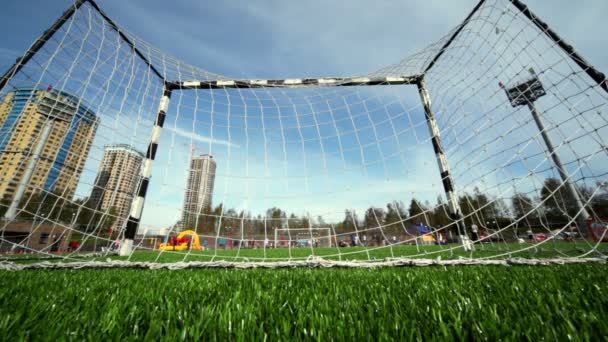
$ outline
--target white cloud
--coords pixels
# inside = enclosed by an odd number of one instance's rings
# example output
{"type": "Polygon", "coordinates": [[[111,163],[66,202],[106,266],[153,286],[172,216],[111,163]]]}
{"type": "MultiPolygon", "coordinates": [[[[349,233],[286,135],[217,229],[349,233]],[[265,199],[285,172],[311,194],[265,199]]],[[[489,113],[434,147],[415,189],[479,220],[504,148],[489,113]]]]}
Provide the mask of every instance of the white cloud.
{"type": "Polygon", "coordinates": [[[223,139],[213,138],[195,133],[196,132],[190,132],[180,128],[176,127],[166,127],[166,130],[174,133],[175,134],[185,138],[191,139],[198,142],[214,144],[237,148],[241,147],[239,145],[223,139]]]}

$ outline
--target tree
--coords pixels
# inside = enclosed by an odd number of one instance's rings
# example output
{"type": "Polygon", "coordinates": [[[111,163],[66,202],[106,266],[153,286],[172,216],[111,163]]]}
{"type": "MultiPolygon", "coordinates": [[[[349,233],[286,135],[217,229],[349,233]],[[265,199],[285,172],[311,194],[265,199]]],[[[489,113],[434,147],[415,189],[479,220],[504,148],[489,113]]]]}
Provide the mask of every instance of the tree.
{"type": "Polygon", "coordinates": [[[239,233],[241,226],[241,218],[239,213],[237,213],[236,209],[232,208],[227,209],[229,210],[225,210],[224,214],[224,218],[225,228],[229,229],[231,233],[235,234],[240,235],[239,233]]]}
{"type": "Polygon", "coordinates": [[[384,220],[385,227],[386,231],[392,235],[397,235],[403,232],[403,227],[405,224],[404,220],[406,220],[408,216],[402,202],[393,202],[387,204],[387,211],[384,220]]]}
{"type": "Polygon", "coordinates": [[[286,220],[286,213],[279,208],[275,207],[267,209],[266,214],[266,225],[270,228],[269,232],[274,236],[274,230],[278,228],[284,228],[286,220]]]}
{"type": "Polygon", "coordinates": [[[462,211],[462,214],[465,218],[465,224],[470,227],[473,224],[484,226],[486,221],[493,221],[497,219],[497,202],[488,195],[481,192],[476,186],[472,195],[464,192],[464,195],[459,197],[459,204],[462,211]]]}
{"type": "Polygon", "coordinates": [[[516,193],[511,200],[511,204],[514,216],[516,220],[522,219],[521,223],[522,222],[526,223],[529,225],[534,225],[538,223],[538,217],[537,213],[535,209],[536,206],[534,202],[530,197],[525,194],[521,193],[516,193]]]}
{"type": "Polygon", "coordinates": [[[408,208],[409,216],[409,220],[407,220],[412,224],[423,223],[428,225],[428,223],[424,214],[426,209],[417,199],[413,198],[410,202],[409,209],[408,208]]]}
{"type": "Polygon", "coordinates": [[[287,226],[290,228],[301,228],[302,226],[302,224],[299,218],[293,213],[291,213],[287,221],[287,226]]]}
{"type": "Polygon", "coordinates": [[[25,209],[19,213],[19,218],[32,219],[35,217],[44,217],[55,220],[60,213],[62,205],[65,204],[60,195],[52,193],[41,192],[27,196],[24,197],[18,207],[25,209]]]}
{"type": "Polygon", "coordinates": [[[494,206],[494,217],[493,221],[495,221],[497,227],[505,227],[511,224],[512,220],[511,219],[510,207],[505,203],[504,199],[500,198],[496,198],[493,202],[494,206]]]}
{"type": "MultiPolygon", "coordinates": [[[[452,221],[449,215],[449,208],[447,204],[443,202],[442,196],[438,196],[436,206],[430,213],[430,217],[431,225],[438,227],[445,227],[449,226],[452,221]]],[[[453,227],[455,232],[457,230],[453,227]]]]}
{"type": "Polygon", "coordinates": [[[265,218],[261,216],[263,215],[258,214],[254,221],[254,227],[253,229],[255,234],[264,234],[268,233],[267,231],[267,227],[265,224],[265,218]]]}
{"type": "MultiPolygon", "coordinates": [[[[358,225],[358,221],[357,216],[355,212],[350,210],[345,210],[345,217],[340,228],[340,229],[342,233],[349,232],[354,232],[356,228],[358,225]]],[[[338,229],[338,227],[335,228],[338,229]]]]}
{"type": "MultiPolygon", "coordinates": [[[[564,183],[555,178],[547,178],[544,182],[541,191],[540,198],[543,203],[544,214],[549,224],[562,224],[568,221],[568,217],[574,217],[579,209],[574,198],[572,198],[568,192],[564,183]]],[[[591,191],[583,187],[577,187],[577,190],[582,198],[590,198],[591,191]]]]}
{"type": "Polygon", "coordinates": [[[116,211],[115,207],[111,207],[106,210],[97,210],[88,205],[89,201],[78,209],[74,220],[81,231],[92,232],[97,234],[108,231],[116,221],[116,211]]]}
{"type": "Polygon", "coordinates": [[[220,220],[223,216],[224,211],[224,207],[223,203],[220,203],[213,209],[212,214],[208,219],[207,223],[209,231],[214,233],[215,234],[220,226],[220,220]]]}
{"type": "Polygon", "coordinates": [[[608,185],[606,184],[598,183],[597,186],[599,188],[592,200],[591,203],[593,215],[594,215],[604,220],[608,219],[608,185]]]}
{"type": "MultiPolygon", "coordinates": [[[[546,178],[541,189],[540,199],[543,203],[543,208],[544,214],[549,223],[554,223],[563,224],[571,218],[576,216],[580,209],[575,199],[571,196],[564,183],[555,178],[546,178]]],[[[592,213],[600,218],[605,218],[608,213],[608,195],[605,184],[598,183],[596,191],[582,184],[576,184],[575,187],[580,198],[585,205],[588,212],[592,213]]]]}
{"type": "Polygon", "coordinates": [[[215,225],[216,219],[214,211],[211,206],[207,206],[202,208],[198,215],[188,215],[186,220],[183,224],[184,230],[192,230],[199,234],[212,233],[215,229],[215,225]]]}
{"type": "Polygon", "coordinates": [[[383,208],[377,208],[371,207],[365,212],[364,223],[365,228],[369,229],[373,229],[382,227],[383,223],[385,222],[385,218],[386,214],[383,208]]]}
{"type": "Polygon", "coordinates": [[[303,215],[300,220],[300,224],[301,228],[308,228],[312,227],[311,222],[308,215],[303,215]]]}
{"type": "Polygon", "coordinates": [[[319,227],[326,227],[327,225],[322,216],[320,215],[318,215],[316,221],[316,226],[319,227]]]}
{"type": "Polygon", "coordinates": [[[19,207],[24,209],[19,214],[19,218],[29,220],[49,220],[53,222],[59,222],[83,231],[99,233],[106,232],[117,220],[116,216],[117,212],[115,207],[111,207],[103,210],[99,210],[99,204],[93,202],[87,198],[82,198],[72,201],[65,198],[59,193],[49,192],[41,192],[25,197],[19,207]]]}
{"type": "Polygon", "coordinates": [[[203,208],[203,210],[198,220],[199,224],[195,231],[199,234],[206,234],[213,233],[215,225],[216,219],[213,208],[209,204],[203,208]]]}
{"type": "Polygon", "coordinates": [[[241,231],[242,235],[246,237],[250,237],[253,236],[254,230],[254,224],[252,218],[252,216],[250,212],[245,210],[241,210],[238,216],[238,226],[241,231]]]}
{"type": "Polygon", "coordinates": [[[474,190],[473,204],[476,209],[476,217],[482,224],[488,220],[493,220],[496,218],[497,210],[496,200],[485,194],[480,191],[479,188],[475,187],[474,190]]]}

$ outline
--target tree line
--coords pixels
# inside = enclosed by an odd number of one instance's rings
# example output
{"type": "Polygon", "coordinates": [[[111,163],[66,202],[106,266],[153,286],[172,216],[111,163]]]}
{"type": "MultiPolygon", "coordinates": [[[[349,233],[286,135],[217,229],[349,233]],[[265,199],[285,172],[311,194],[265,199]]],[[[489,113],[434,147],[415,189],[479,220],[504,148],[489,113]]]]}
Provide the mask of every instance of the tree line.
{"type": "MultiPolygon", "coordinates": [[[[219,228],[223,235],[273,235],[276,228],[331,228],[336,235],[359,231],[380,232],[391,236],[407,233],[411,225],[420,224],[431,227],[447,227],[455,233],[456,227],[452,223],[448,206],[440,196],[434,204],[411,198],[407,207],[402,201],[392,201],[381,207],[370,207],[362,213],[351,210],[345,210],[343,220],[336,222],[327,222],[322,216],[312,217],[307,214],[299,215],[285,211],[278,207],[269,208],[263,213],[258,214],[226,207],[222,203],[214,207],[204,208],[199,215],[190,216],[189,221],[179,223],[180,229],[190,229],[202,234],[216,234],[219,228]]],[[[483,227],[490,223],[490,228],[503,227],[517,220],[520,226],[534,227],[539,226],[561,226],[570,220],[578,211],[576,203],[568,194],[562,182],[554,178],[546,178],[539,193],[535,191],[528,193],[519,192],[508,199],[497,198],[476,188],[470,193],[462,193],[458,199],[467,226],[474,224],[483,227]]],[[[114,207],[104,211],[96,209],[96,204],[85,198],[70,201],[55,193],[38,193],[25,198],[21,204],[18,219],[27,220],[46,219],[71,225],[78,230],[103,232],[112,226],[116,220],[114,207]]],[[[593,198],[588,204],[587,209],[593,216],[608,219],[608,187],[599,183],[596,188],[578,185],[578,191],[583,199],[593,198]]],[[[4,199],[0,204],[0,215],[3,216],[10,203],[4,199]]]]}
{"type": "MultiPolygon", "coordinates": [[[[46,193],[36,193],[30,196],[25,196],[18,207],[19,211],[17,216],[17,220],[44,221],[48,223],[55,222],[71,226],[75,229],[87,232],[106,232],[113,225],[116,220],[116,211],[113,206],[107,210],[100,210],[98,204],[94,203],[89,198],[82,198],[72,201],[61,196],[61,194],[50,192],[46,193]]],[[[0,217],[3,217],[11,202],[7,200],[2,200],[0,204],[0,217]]]]}
{"type": "MultiPolygon", "coordinates": [[[[322,216],[313,217],[287,212],[277,207],[268,208],[264,214],[255,215],[248,211],[238,211],[233,208],[226,208],[222,203],[213,208],[204,208],[200,214],[188,222],[182,222],[182,228],[194,230],[201,234],[215,234],[219,228],[223,235],[248,235],[262,234],[273,235],[276,228],[331,228],[336,235],[359,231],[377,232],[390,236],[413,233],[412,225],[422,224],[429,227],[446,227],[456,234],[457,228],[453,223],[447,203],[439,196],[434,204],[411,198],[407,207],[402,201],[392,201],[381,207],[370,207],[361,214],[352,210],[345,210],[343,219],[338,222],[326,222],[322,216]]],[[[470,193],[464,192],[457,198],[467,227],[474,224],[483,228],[493,228],[504,227],[518,220],[520,226],[533,227],[543,226],[547,227],[562,226],[575,216],[578,210],[575,202],[568,194],[561,181],[555,178],[546,178],[539,193],[534,192],[528,193],[518,192],[509,199],[497,198],[476,188],[470,193]]],[[[593,197],[587,207],[594,217],[608,218],[608,189],[599,183],[596,189],[578,185],[578,191],[582,198],[587,199],[593,197]]]]}

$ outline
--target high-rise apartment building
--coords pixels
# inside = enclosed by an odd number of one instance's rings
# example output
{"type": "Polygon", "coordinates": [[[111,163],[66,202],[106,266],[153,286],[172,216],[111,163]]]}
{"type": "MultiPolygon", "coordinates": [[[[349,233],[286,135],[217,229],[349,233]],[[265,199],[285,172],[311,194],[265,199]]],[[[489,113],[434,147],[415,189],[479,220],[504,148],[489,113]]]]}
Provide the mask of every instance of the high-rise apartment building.
{"type": "Polygon", "coordinates": [[[50,89],[46,90],[20,88],[7,93],[0,106],[0,200],[14,200],[20,183],[25,183],[24,195],[45,191],[59,193],[69,199],[73,197],[90,150],[99,122],[98,117],[82,103],[81,99],[65,92],[50,89]]]}
{"type": "Polygon", "coordinates": [[[186,187],[183,212],[182,217],[182,226],[191,228],[196,222],[198,216],[204,209],[212,207],[212,199],[214,184],[216,169],[216,163],[212,156],[207,154],[191,158],[189,174],[186,187]]]}
{"type": "Polygon", "coordinates": [[[98,210],[105,210],[113,207],[117,219],[114,223],[114,227],[120,227],[128,217],[131,203],[134,197],[140,175],[140,171],[144,157],[143,153],[139,152],[128,145],[109,145],[104,147],[104,153],[90,198],[91,205],[98,210]]]}

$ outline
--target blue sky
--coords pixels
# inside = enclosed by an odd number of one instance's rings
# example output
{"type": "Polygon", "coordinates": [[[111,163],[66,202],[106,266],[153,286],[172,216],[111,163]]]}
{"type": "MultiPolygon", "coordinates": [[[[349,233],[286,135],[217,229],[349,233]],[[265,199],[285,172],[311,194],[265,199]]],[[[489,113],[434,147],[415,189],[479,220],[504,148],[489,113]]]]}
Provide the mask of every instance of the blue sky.
{"type": "MultiPolygon", "coordinates": [[[[372,6],[366,1],[299,1],[297,5],[284,1],[229,2],[175,0],[168,6],[165,0],[135,0],[127,1],[107,0],[99,2],[100,6],[123,27],[152,44],[197,67],[227,75],[249,75],[253,77],[354,74],[367,73],[419,50],[440,38],[461,21],[475,4],[474,0],[445,1],[437,0],[418,0],[386,1],[372,6]]],[[[608,3],[601,0],[587,0],[583,5],[568,0],[546,1],[527,1],[528,5],[595,65],[603,70],[608,70],[608,51],[603,48],[605,41],[602,36],[608,26],[603,15],[608,12],[608,3]]],[[[0,37],[1,55],[3,65],[20,55],[73,1],[64,0],[4,0],[0,29],[6,33],[0,37]]]]}
{"type": "MultiPolygon", "coordinates": [[[[314,92],[248,91],[216,92],[214,99],[204,94],[174,94],[166,131],[161,142],[165,152],[160,154],[153,177],[153,185],[144,215],[144,223],[155,229],[171,224],[178,218],[190,149],[193,142],[198,153],[212,152],[218,159],[218,177],[213,202],[223,201],[231,206],[256,212],[275,205],[300,214],[307,212],[337,218],[345,208],[361,209],[371,205],[382,205],[391,200],[408,200],[412,195],[432,202],[442,191],[437,169],[415,89],[402,87],[389,89],[330,92],[316,96],[314,92]],[[312,112],[323,113],[321,123],[312,112]],[[289,109],[290,101],[301,101],[289,109]],[[339,105],[345,98],[349,105],[339,105]]],[[[462,21],[477,1],[385,1],[371,6],[368,1],[269,1],[247,2],[177,1],[138,0],[124,1],[106,0],[98,3],[120,26],[159,49],[197,68],[234,78],[276,78],[363,75],[399,61],[438,40],[462,21]]],[[[584,6],[566,1],[528,1],[530,7],[600,70],[608,71],[608,54],[604,33],[608,27],[603,14],[608,13],[606,1],[586,1],[584,6]]],[[[5,0],[0,22],[1,32],[11,32],[0,37],[0,68],[5,69],[70,5],[71,1],[5,0]]],[[[129,142],[144,150],[148,133],[145,128],[153,116],[155,104],[138,105],[136,101],[130,108],[114,108],[119,114],[104,112],[109,118],[99,134],[97,154],[104,142],[129,142]],[[134,134],[126,123],[128,115],[140,115],[142,129],[134,134]]],[[[464,166],[456,165],[455,170],[467,185],[492,188],[472,179],[464,166]]],[[[445,146],[459,159],[470,150],[453,148],[445,146]]],[[[96,156],[89,164],[88,183],[94,175],[96,156]]],[[[534,168],[538,165],[520,165],[513,172],[534,168]]],[[[506,175],[494,175],[486,181],[494,183],[506,175]]],[[[462,127],[445,117],[446,126],[462,127]]],[[[458,141],[455,137],[445,134],[448,142],[458,141]]],[[[144,103],[153,94],[140,95],[144,103]]],[[[490,171],[476,171],[482,178],[490,171]]],[[[500,165],[508,156],[494,162],[500,165]]]]}

